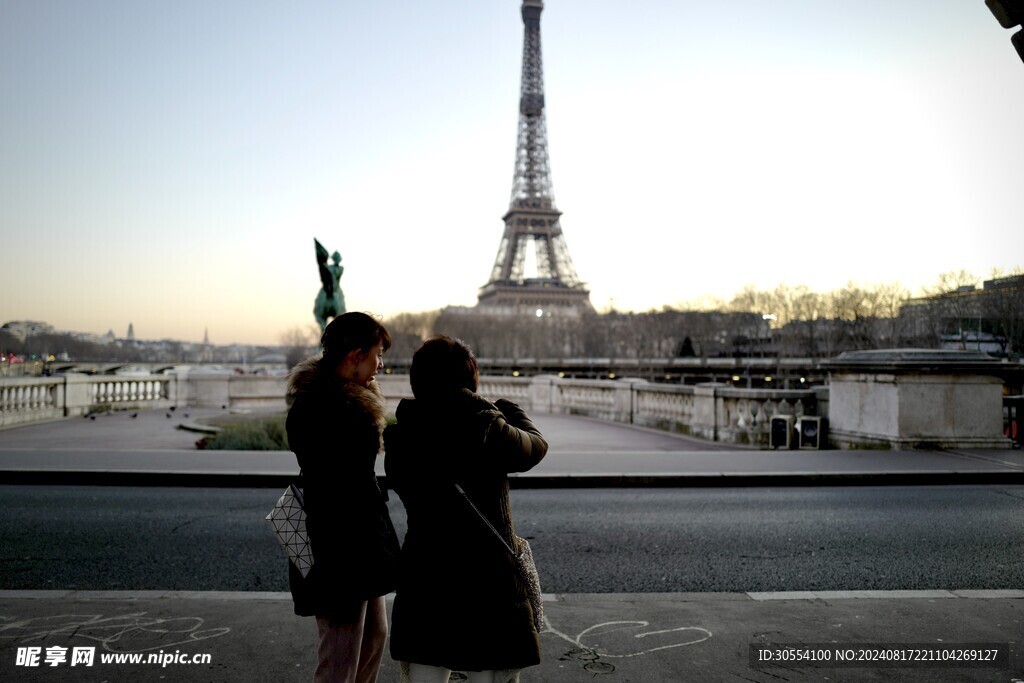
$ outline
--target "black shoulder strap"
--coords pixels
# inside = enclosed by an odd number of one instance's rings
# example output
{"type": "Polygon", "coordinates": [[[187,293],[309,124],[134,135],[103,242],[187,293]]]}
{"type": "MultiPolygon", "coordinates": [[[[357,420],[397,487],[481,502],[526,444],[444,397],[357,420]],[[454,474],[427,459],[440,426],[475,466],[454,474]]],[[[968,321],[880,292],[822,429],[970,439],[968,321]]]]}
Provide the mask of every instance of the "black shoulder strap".
{"type": "Polygon", "coordinates": [[[477,507],[465,492],[461,486],[456,482],[454,486],[484,523],[499,540],[512,556],[518,558],[519,554],[510,546],[506,540],[497,530],[490,521],[477,507]]]}

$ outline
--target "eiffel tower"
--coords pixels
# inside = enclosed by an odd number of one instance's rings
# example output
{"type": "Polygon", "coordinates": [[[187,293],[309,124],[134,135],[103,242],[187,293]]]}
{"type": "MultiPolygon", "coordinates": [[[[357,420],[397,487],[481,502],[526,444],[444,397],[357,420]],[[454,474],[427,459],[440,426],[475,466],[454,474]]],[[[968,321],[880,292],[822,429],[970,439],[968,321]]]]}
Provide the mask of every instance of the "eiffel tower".
{"type": "Polygon", "coordinates": [[[540,35],[540,16],[544,6],[542,0],[524,0],[521,7],[524,35],[517,149],[514,179],[509,209],[503,217],[505,227],[489,282],[480,289],[477,308],[482,312],[505,314],[562,314],[577,315],[593,309],[586,286],[578,277],[571,260],[559,220],[561,213],[555,208],[548,155],[540,35]]]}

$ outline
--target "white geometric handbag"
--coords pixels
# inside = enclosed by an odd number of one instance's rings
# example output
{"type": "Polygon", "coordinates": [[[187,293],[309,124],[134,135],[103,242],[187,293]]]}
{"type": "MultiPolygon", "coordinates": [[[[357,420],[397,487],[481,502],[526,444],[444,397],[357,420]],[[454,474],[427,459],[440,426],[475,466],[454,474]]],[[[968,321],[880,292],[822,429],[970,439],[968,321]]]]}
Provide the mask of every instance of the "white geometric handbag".
{"type": "Polygon", "coordinates": [[[291,561],[305,578],[313,565],[313,559],[306,530],[303,491],[292,483],[283,493],[266,519],[271,525],[279,542],[283,545],[291,561]]]}

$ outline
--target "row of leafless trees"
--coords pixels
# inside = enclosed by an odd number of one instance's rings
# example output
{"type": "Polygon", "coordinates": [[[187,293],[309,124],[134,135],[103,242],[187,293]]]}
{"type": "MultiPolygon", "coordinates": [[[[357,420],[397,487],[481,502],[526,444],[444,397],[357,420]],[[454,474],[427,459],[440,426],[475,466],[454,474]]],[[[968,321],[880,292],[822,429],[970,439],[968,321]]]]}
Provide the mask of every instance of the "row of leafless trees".
{"type": "MultiPolygon", "coordinates": [[[[546,315],[541,318],[486,315],[464,308],[394,315],[383,320],[394,338],[390,357],[407,360],[424,339],[436,333],[459,337],[472,346],[479,358],[607,358],[736,357],[765,356],[823,358],[849,350],[904,347],[940,347],[951,331],[971,325],[1003,343],[1004,353],[1019,353],[1024,346],[1024,274],[1002,278],[1006,286],[977,288],[978,279],[966,272],[944,273],[923,297],[912,299],[909,291],[897,283],[868,286],[851,284],[823,294],[802,286],[779,286],[769,291],[746,287],[730,300],[640,313],[609,312],[570,316],[546,315]]],[[[293,329],[281,343],[293,347],[298,358],[316,343],[314,334],[293,329]]]]}

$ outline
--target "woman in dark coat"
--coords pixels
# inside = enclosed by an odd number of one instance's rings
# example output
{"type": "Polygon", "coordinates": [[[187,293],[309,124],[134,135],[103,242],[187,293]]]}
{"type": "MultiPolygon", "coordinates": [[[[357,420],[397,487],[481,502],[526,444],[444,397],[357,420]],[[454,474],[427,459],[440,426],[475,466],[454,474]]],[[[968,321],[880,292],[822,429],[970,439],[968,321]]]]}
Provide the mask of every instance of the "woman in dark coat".
{"type": "Polygon", "coordinates": [[[373,377],[382,366],[381,357],[392,341],[384,326],[364,313],[347,313],[332,320],[322,336],[322,356],[306,360],[294,369],[289,382],[290,407],[286,424],[289,445],[300,465],[313,565],[306,578],[289,562],[289,577],[296,615],[315,616],[318,629],[318,663],[314,681],[376,681],[387,637],[387,621],[384,596],[395,588],[399,543],[386,506],[386,496],[378,486],[374,466],[385,421],[385,400],[373,377]]]}
{"type": "Polygon", "coordinates": [[[540,646],[526,587],[518,577],[511,555],[456,488],[456,482],[511,546],[516,542],[510,508],[508,473],[530,470],[546,455],[547,443],[522,409],[510,401],[489,402],[475,393],[478,381],[477,362],[466,345],[445,336],[426,341],[414,355],[410,375],[414,399],[401,401],[396,412],[397,422],[385,430],[385,465],[389,483],[398,493],[407,511],[408,529],[401,552],[398,587],[392,614],[391,656],[401,662],[405,681],[447,681],[452,669],[468,673],[471,680],[504,681],[517,679],[517,670],[540,662],[540,646]]]}

